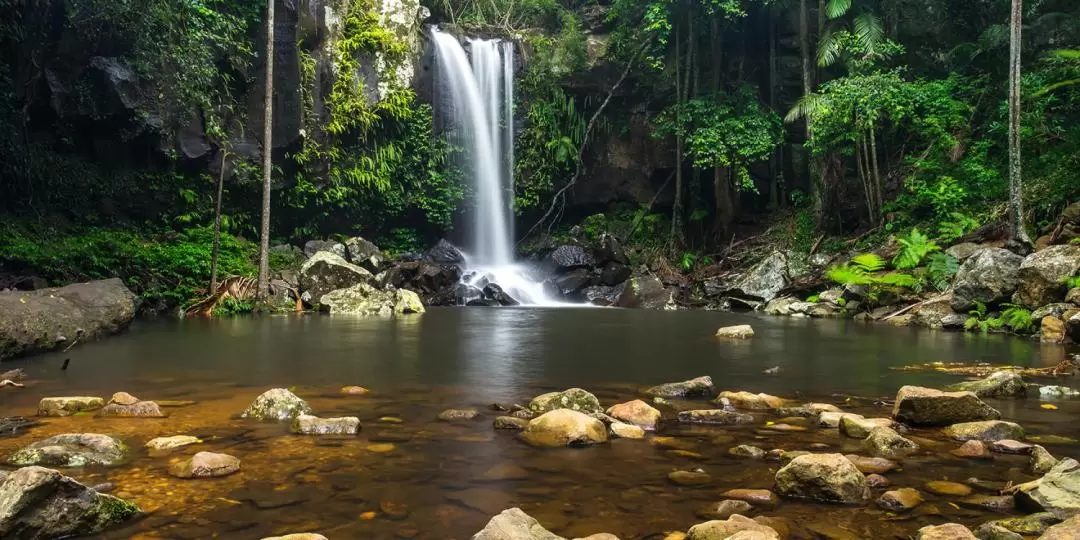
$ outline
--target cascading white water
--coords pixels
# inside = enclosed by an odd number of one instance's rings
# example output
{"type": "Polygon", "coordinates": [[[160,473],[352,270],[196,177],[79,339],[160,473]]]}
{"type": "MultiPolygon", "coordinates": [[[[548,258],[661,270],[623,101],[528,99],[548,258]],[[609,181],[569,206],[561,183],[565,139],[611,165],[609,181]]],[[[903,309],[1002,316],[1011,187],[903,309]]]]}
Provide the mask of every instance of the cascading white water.
{"type": "Polygon", "coordinates": [[[562,303],[549,298],[540,284],[528,278],[523,268],[513,262],[513,225],[511,205],[513,190],[513,95],[514,47],[512,42],[500,40],[467,39],[472,62],[456,37],[433,28],[432,34],[438,65],[437,80],[445,89],[450,98],[448,110],[439,112],[447,114],[464,148],[466,158],[463,164],[477,196],[470,237],[472,244],[465,247],[467,274],[474,276],[472,285],[481,285],[481,279],[493,282],[518,301],[527,305],[556,305],[562,303]]]}

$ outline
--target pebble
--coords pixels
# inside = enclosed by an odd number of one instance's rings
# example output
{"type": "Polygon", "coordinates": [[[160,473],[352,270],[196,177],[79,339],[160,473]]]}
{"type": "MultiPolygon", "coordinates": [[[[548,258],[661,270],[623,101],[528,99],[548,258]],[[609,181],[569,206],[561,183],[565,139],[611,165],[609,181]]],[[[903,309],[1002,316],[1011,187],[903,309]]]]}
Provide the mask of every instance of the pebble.
{"type": "Polygon", "coordinates": [[[955,482],[947,481],[930,481],[925,484],[925,489],[930,492],[938,495],[964,497],[972,494],[972,490],[969,486],[955,482]]]}
{"type": "Polygon", "coordinates": [[[954,449],[950,453],[958,457],[976,459],[992,459],[992,455],[984,442],[977,440],[969,440],[964,443],[958,448],[954,449]]]}
{"type": "Polygon", "coordinates": [[[778,496],[769,490],[763,489],[745,489],[741,488],[726,491],[721,494],[724,498],[743,501],[756,506],[775,506],[779,501],[778,496]]]}
{"type": "Polygon", "coordinates": [[[865,474],[881,474],[900,468],[897,463],[889,459],[877,457],[869,457],[850,454],[844,456],[861,472],[865,474]]]}
{"type": "Polygon", "coordinates": [[[669,480],[678,485],[683,486],[700,486],[711,482],[711,476],[703,471],[699,470],[691,471],[681,471],[674,471],[668,474],[669,480]]]}
{"type": "Polygon", "coordinates": [[[874,488],[884,488],[890,486],[891,482],[885,477],[879,474],[870,474],[866,477],[869,487],[874,488]]]}
{"type": "Polygon", "coordinates": [[[375,444],[371,444],[365,447],[365,449],[371,452],[378,453],[386,453],[392,451],[396,448],[394,444],[390,443],[377,443],[375,444]]]}
{"type": "Polygon", "coordinates": [[[1010,439],[1005,439],[992,442],[990,445],[990,449],[995,452],[1010,454],[1029,454],[1033,447],[1033,445],[1010,439]]]}
{"type": "Polygon", "coordinates": [[[919,492],[912,488],[902,488],[885,492],[877,501],[878,505],[886,510],[894,512],[906,512],[911,510],[923,502],[923,498],[919,492]]]}

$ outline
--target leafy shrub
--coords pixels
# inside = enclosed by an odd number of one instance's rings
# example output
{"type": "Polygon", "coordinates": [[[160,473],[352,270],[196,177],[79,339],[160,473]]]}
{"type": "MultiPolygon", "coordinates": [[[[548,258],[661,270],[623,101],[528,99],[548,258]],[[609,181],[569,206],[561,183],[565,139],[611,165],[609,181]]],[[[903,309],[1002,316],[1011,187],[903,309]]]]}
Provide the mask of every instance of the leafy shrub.
{"type": "Polygon", "coordinates": [[[959,269],[960,265],[959,260],[949,254],[943,253],[933,253],[927,259],[927,272],[930,283],[939,291],[946,291],[951,285],[952,281],[959,269]]]}
{"type": "Polygon", "coordinates": [[[1076,275],[1078,276],[1073,276],[1065,279],[1066,286],[1070,289],[1080,287],[1080,275],[1076,275]]]}
{"type": "Polygon", "coordinates": [[[969,311],[969,318],[965,321],[964,328],[969,331],[977,330],[983,333],[1000,329],[1004,325],[1004,321],[1000,318],[990,316],[986,305],[976,301],[974,309],[969,311]]]}
{"type": "Polygon", "coordinates": [[[1031,311],[1021,306],[1013,304],[1002,304],[1003,309],[1000,318],[1004,325],[1010,328],[1014,332],[1020,334],[1031,334],[1036,330],[1037,324],[1031,315],[1031,311]]]}
{"type": "Polygon", "coordinates": [[[806,299],[806,302],[811,303],[817,303],[821,300],[819,295],[812,295],[806,299]]]}
{"type": "Polygon", "coordinates": [[[895,268],[903,270],[915,268],[920,265],[925,257],[931,253],[940,251],[940,246],[926,235],[920,232],[918,228],[914,228],[908,236],[899,238],[897,240],[901,247],[892,262],[895,268]]]}
{"type": "Polygon", "coordinates": [[[950,219],[939,222],[938,227],[938,233],[939,237],[943,242],[950,243],[962,237],[979,226],[979,222],[973,218],[960,212],[950,212],[950,219]]]}

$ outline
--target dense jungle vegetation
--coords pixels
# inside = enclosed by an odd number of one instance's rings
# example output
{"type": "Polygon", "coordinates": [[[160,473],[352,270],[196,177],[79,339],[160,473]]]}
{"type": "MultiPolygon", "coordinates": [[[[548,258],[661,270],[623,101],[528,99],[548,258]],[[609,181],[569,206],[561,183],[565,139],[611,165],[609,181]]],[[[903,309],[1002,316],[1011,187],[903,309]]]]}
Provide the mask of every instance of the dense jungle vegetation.
{"type": "MultiPolygon", "coordinates": [[[[777,242],[799,250],[844,248],[843,238],[859,237],[863,245],[891,234],[946,245],[979,227],[1007,220],[1010,199],[1009,94],[1011,10],[1020,0],[423,0],[431,23],[518,41],[524,63],[518,82],[515,204],[522,233],[591,236],[608,229],[689,269],[711,261],[739,236],[770,230],[777,242]],[[607,209],[574,205],[575,187],[594,180],[605,140],[637,137],[636,145],[670,156],[655,172],[657,195],[650,200],[615,200],[607,209]]],[[[265,4],[227,0],[0,0],[0,271],[38,275],[54,283],[118,275],[158,306],[183,303],[207,288],[215,199],[222,179],[223,274],[253,274],[260,211],[265,4]]],[[[374,0],[306,0],[289,19],[287,6],[278,2],[277,48],[292,51],[274,71],[276,110],[291,117],[274,121],[272,244],[361,233],[392,253],[415,251],[449,233],[469,204],[468,188],[449,158],[458,150],[440,138],[432,107],[416,88],[391,80],[374,100],[366,66],[392,64],[422,52],[388,24],[374,0]],[[324,2],[341,14],[340,35],[332,41],[304,29],[303,13],[324,2]]],[[[1061,210],[1080,195],[1080,5],[1070,0],[1027,0],[1021,7],[1019,140],[1023,230],[1033,239],[1052,229],[1061,210]]],[[[290,256],[282,251],[271,262],[288,265],[290,256]]]]}

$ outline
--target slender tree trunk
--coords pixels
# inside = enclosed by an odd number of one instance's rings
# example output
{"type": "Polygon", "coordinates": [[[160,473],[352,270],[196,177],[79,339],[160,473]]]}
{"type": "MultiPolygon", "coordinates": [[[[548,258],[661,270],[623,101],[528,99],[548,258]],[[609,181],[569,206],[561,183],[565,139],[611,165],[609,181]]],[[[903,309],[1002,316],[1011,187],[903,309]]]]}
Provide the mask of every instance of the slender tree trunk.
{"type": "Polygon", "coordinates": [[[1029,247],[1032,243],[1023,226],[1022,184],[1021,167],[1021,152],[1019,134],[1021,95],[1020,82],[1021,70],[1022,30],[1022,0],[1012,0],[1011,21],[1009,87],[1009,187],[1009,224],[1010,240],[1029,247]]]}
{"type": "MultiPolygon", "coordinates": [[[[802,59],[802,70],[803,96],[813,93],[814,65],[812,59],[810,37],[808,0],[800,0],[799,34],[802,59]]],[[[815,167],[810,152],[805,152],[808,173],[815,221],[819,227],[823,225],[825,219],[826,203],[825,174],[821,167],[815,167]]],[[[812,122],[809,117],[805,117],[805,134],[807,142],[812,139],[812,122]]]]}
{"type": "MultiPolygon", "coordinates": [[[[769,83],[768,95],[770,109],[777,110],[777,85],[778,81],[777,66],[777,33],[775,12],[774,8],[770,5],[767,16],[769,48],[769,83]]],[[[770,190],[769,209],[776,210],[780,205],[780,191],[779,168],[778,163],[779,159],[778,152],[774,151],[769,160],[770,190]]]]}
{"type": "Polygon", "coordinates": [[[675,67],[677,116],[675,170],[676,181],[669,243],[673,254],[683,247],[683,225],[682,221],[683,207],[683,174],[682,167],[683,145],[683,128],[681,58],[681,36],[680,27],[676,25],[675,52],[675,67]]]}
{"type": "Polygon", "coordinates": [[[264,126],[263,141],[263,169],[262,210],[260,235],[259,269],[258,274],[258,294],[261,299],[269,297],[269,250],[270,216],[271,178],[273,142],[272,137],[274,41],[274,14],[275,0],[267,0],[267,26],[265,68],[264,126]]]}
{"type": "Polygon", "coordinates": [[[226,149],[222,148],[221,153],[222,153],[219,177],[215,202],[214,225],[212,247],[209,294],[214,294],[217,288],[217,274],[220,243],[221,213],[226,162],[226,158],[228,153],[226,149]]]}
{"type": "Polygon", "coordinates": [[[869,150],[872,167],[873,177],[873,194],[875,202],[875,215],[872,223],[877,223],[882,203],[882,182],[880,173],[880,169],[877,156],[878,152],[874,125],[871,124],[869,139],[870,146],[869,150]]]}

